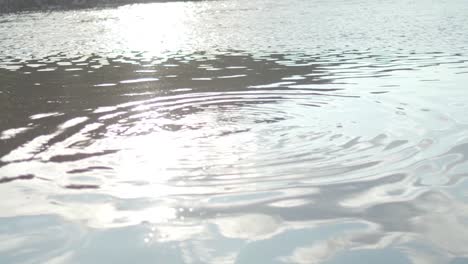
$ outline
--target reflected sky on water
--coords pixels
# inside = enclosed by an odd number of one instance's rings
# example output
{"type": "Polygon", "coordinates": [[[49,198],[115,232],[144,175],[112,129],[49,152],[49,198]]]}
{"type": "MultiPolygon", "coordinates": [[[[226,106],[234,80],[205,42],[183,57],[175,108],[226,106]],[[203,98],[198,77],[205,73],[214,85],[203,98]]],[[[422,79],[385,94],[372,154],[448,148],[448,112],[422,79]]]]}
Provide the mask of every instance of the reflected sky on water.
{"type": "Polygon", "coordinates": [[[131,5],[116,8],[0,15],[0,194],[0,263],[13,263],[253,263],[468,263],[468,207],[467,203],[468,107],[465,87],[468,82],[467,46],[468,6],[462,1],[303,1],[234,1],[179,2],[131,5]]]}

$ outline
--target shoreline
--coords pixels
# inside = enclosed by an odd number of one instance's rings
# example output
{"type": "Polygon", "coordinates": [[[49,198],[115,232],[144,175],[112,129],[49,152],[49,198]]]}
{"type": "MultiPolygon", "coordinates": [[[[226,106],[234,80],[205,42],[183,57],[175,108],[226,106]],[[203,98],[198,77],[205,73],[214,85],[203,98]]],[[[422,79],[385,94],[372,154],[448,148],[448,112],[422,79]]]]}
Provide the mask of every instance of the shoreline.
{"type": "MultiPolygon", "coordinates": [[[[183,2],[187,0],[0,0],[0,15],[3,14],[19,12],[38,11],[70,10],[74,10],[90,8],[98,8],[115,7],[125,5],[133,4],[152,3],[175,2],[183,2]]],[[[190,1],[203,1],[201,0],[188,0],[190,1]]]]}

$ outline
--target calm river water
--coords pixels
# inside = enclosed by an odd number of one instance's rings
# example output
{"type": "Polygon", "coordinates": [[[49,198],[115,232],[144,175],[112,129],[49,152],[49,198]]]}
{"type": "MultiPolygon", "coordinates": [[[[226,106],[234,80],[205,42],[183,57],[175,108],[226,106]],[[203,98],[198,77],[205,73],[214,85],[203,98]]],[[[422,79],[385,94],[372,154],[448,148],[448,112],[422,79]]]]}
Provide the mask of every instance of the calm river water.
{"type": "Polygon", "coordinates": [[[0,15],[0,263],[244,263],[309,263],[468,264],[468,2],[464,0],[351,0],[226,0],[218,1],[141,4],[102,9],[0,15]]]}

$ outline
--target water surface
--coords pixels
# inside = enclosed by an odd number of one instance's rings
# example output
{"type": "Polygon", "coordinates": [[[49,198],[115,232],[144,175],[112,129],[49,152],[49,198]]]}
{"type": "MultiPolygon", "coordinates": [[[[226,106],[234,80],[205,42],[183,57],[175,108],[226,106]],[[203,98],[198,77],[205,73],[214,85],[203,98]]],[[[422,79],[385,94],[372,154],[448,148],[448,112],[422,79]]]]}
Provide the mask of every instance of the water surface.
{"type": "Polygon", "coordinates": [[[0,15],[0,263],[399,263],[468,263],[468,116],[468,34],[468,6],[465,1],[400,0],[396,1],[317,1],[230,0],[222,1],[158,3],[89,10],[0,15]]]}

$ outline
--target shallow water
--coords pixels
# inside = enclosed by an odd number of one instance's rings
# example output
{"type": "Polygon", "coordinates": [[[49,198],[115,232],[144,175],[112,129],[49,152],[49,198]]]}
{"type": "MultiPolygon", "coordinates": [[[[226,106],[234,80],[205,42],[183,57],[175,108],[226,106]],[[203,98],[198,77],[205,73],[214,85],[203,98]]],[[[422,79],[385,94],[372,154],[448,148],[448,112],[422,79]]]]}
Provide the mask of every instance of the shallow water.
{"type": "Polygon", "coordinates": [[[464,1],[399,0],[395,1],[318,1],[229,0],[223,1],[163,3],[125,6],[110,9],[0,15],[0,251],[0,263],[393,263],[468,263],[468,92],[468,4],[464,1]]]}

